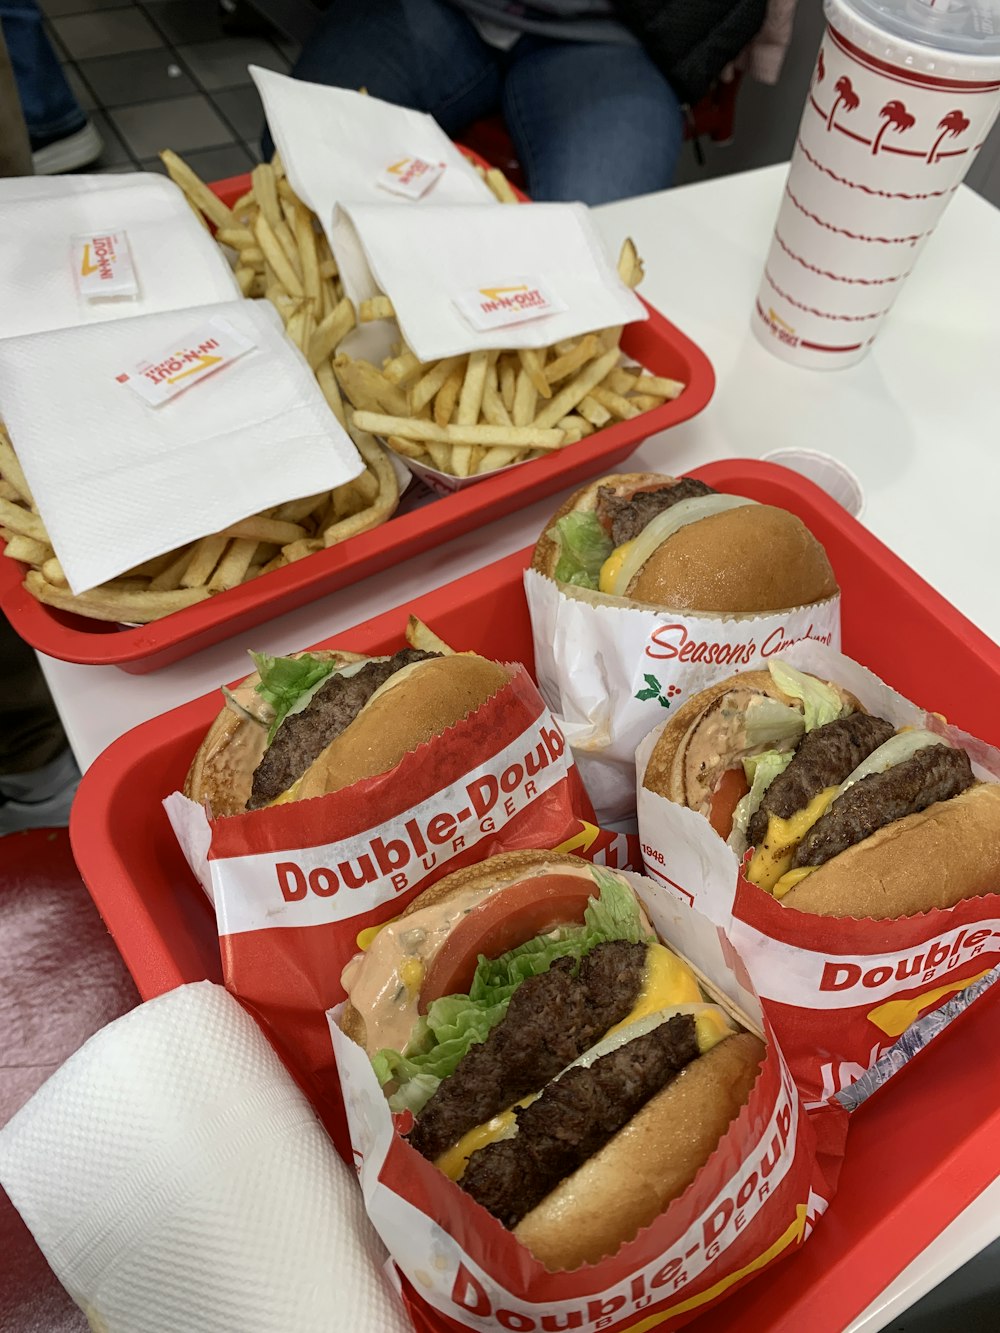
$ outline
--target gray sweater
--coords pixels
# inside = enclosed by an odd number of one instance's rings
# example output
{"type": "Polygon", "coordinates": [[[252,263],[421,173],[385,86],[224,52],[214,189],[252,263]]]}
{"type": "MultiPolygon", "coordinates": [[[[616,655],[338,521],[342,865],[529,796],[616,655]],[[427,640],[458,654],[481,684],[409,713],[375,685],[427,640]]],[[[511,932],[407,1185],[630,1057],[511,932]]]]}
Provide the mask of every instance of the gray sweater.
{"type": "Polygon", "coordinates": [[[520,34],[527,33],[569,41],[633,43],[637,40],[630,31],[615,18],[611,0],[534,0],[530,3],[519,3],[515,0],[449,0],[454,6],[466,12],[485,40],[492,45],[507,49],[514,44],[520,34]]]}

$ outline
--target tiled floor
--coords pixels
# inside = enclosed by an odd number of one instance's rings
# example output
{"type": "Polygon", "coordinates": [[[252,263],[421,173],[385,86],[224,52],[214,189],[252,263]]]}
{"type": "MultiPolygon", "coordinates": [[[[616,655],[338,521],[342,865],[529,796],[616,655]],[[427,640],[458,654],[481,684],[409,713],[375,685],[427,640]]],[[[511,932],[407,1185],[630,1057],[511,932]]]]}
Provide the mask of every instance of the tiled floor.
{"type": "Polygon", "coordinates": [[[156,154],[167,147],[181,154],[203,178],[211,180],[246,172],[260,159],[259,140],[263,119],[260,101],[246,68],[250,63],[287,73],[296,50],[282,40],[224,34],[215,0],[40,0],[50,37],[78,99],[98,127],[105,144],[103,155],[87,171],[163,170],[156,154]]]}

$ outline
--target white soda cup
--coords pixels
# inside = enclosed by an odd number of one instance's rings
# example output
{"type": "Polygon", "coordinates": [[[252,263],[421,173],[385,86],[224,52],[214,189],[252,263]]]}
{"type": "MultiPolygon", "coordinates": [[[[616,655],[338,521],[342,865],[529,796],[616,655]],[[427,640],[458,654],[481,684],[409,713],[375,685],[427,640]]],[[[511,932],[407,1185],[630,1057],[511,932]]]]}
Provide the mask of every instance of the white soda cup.
{"type": "Polygon", "coordinates": [[[827,26],[811,84],[751,322],[758,339],[778,356],[805,367],[831,369],[852,365],[865,356],[920,252],[1000,113],[1000,0],[825,0],[827,26]]]}

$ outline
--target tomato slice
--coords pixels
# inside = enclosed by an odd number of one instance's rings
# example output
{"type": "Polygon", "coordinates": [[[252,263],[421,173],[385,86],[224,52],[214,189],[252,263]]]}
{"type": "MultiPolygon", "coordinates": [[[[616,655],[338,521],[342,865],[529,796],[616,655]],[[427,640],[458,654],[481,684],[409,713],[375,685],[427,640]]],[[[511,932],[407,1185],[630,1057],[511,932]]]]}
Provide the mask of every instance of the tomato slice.
{"type": "Polygon", "coordinates": [[[428,968],[420,992],[419,1011],[424,1014],[431,1002],[446,995],[468,993],[480,954],[492,959],[559,925],[583,922],[587,901],[598,893],[595,883],[588,877],[559,874],[549,874],[524,879],[486,898],[455,925],[428,968]]]}
{"type": "Polygon", "coordinates": [[[738,803],[750,789],[742,766],[725,771],[712,794],[709,818],[711,825],[724,839],[728,838],[732,830],[734,812],[738,803]]]}

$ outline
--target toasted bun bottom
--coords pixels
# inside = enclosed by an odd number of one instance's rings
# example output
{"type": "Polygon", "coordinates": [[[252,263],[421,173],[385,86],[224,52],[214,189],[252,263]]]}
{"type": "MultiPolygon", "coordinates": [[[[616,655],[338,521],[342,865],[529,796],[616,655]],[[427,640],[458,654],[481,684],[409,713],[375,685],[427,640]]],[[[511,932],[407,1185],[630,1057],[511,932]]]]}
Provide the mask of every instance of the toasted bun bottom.
{"type": "Polygon", "coordinates": [[[780,900],[784,907],[827,916],[889,920],[952,906],[966,898],[1000,890],[1000,784],[980,784],[953,798],[935,804],[920,813],[904,817],[843,852],[813,872],[780,900]]]}
{"type": "Polygon", "coordinates": [[[650,1101],[604,1148],[564,1181],[521,1221],[514,1233],[549,1270],[570,1270],[614,1253],[685,1191],[747,1100],[765,1053],[763,1042],[747,1032],[727,1038],[684,1069],[674,1081],[650,1101]]]}
{"type": "MultiPolygon", "coordinates": [[[[453,872],[421,892],[404,910],[400,915],[404,917],[461,893],[480,888],[488,888],[498,880],[510,877],[511,884],[544,866],[578,870],[588,864],[569,853],[522,850],[498,855],[479,863],[453,872]]],[[[360,1046],[366,1047],[366,1024],[361,1014],[349,1000],[341,1014],[340,1023],[341,1030],[360,1046]]]]}

